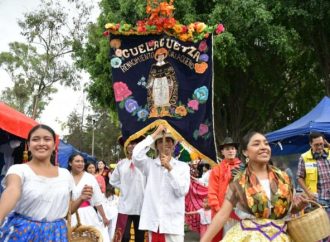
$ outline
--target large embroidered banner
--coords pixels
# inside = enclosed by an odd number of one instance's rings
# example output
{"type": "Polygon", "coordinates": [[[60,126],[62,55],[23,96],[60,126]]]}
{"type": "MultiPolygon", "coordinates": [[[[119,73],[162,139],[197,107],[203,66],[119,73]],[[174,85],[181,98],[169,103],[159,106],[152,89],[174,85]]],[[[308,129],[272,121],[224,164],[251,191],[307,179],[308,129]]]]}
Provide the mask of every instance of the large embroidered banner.
{"type": "Polygon", "coordinates": [[[110,60],[113,78],[113,87],[124,139],[131,140],[153,128],[161,123],[165,125],[172,133],[188,150],[197,152],[200,158],[213,163],[216,159],[213,122],[213,79],[212,36],[196,42],[184,42],[165,34],[159,35],[122,35],[110,34],[110,60]]]}

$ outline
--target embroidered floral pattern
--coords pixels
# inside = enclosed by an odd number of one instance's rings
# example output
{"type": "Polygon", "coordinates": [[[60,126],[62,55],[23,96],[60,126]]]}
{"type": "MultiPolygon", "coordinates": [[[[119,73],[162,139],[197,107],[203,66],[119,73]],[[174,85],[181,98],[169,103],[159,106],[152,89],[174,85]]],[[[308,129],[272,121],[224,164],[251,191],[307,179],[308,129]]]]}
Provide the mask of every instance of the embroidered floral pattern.
{"type": "MultiPolygon", "coordinates": [[[[132,91],[128,88],[127,84],[119,81],[114,83],[113,86],[115,97],[116,102],[120,102],[119,103],[118,105],[120,109],[124,109],[133,116],[137,116],[137,120],[139,121],[143,121],[144,123],[148,117],[149,113],[147,109],[147,107],[140,106],[137,101],[136,101],[132,95],[132,91]]],[[[145,77],[141,77],[138,84],[145,87],[145,77]]]]}
{"type": "Polygon", "coordinates": [[[126,83],[122,82],[117,82],[113,84],[113,86],[115,97],[116,102],[120,102],[122,101],[132,94],[132,93],[129,89],[126,83]]]}
{"type": "Polygon", "coordinates": [[[133,99],[127,99],[125,102],[125,108],[127,112],[131,113],[138,109],[139,106],[138,105],[137,101],[133,99]]]}
{"type": "MultiPolygon", "coordinates": [[[[126,83],[122,82],[115,82],[113,86],[115,97],[116,102],[119,102],[119,109],[125,109],[129,114],[130,112],[133,116],[137,115],[138,121],[145,121],[149,117],[157,117],[156,113],[160,113],[162,117],[170,116],[179,119],[195,112],[199,111],[199,105],[206,103],[208,99],[208,90],[206,86],[201,87],[196,89],[193,94],[193,99],[189,99],[187,105],[183,105],[180,101],[177,107],[173,107],[169,109],[151,110],[149,114],[146,107],[139,106],[138,102],[134,98],[131,91],[128,87],[126,83]]],[[[210,125],[207,121],[206,123],[200,125],[198,130],[195,131],[194,136],[196,140],[199,137],[208,138],[210,137],[209,126],[210,125]]],[[[145,89],[146,83],[146,79],[142,76],[136,85],[144,87],[145,89]]]]}
{"type": "Polygon", "coordinates": [[[201,138],[205,140],[210,138],[211,135],[210,128],[211,123],[207,120],[205,122],[200,124],[198,130],[195,130],[193,134],[194,139],[197,140],[199,138],[201,138]]]}
{"type": "Polygon", "coordinates": [[[115,57],[111,59],[111,66],[114,68],[119,68],[121,66],[122,62],[122,61],[119,57],[115,57]]]}
{"type": "Polygon", "coordinates": [[[192,109],[193,111],[197,111],[199,106],[199,102],[197,100],[193,99],[194,100],[190,100],[188,103],[188,107],[192,109]]]}
{"type": "Polygon", "coordinates": [[[193,95],[194,99],[196,99],[199,103],[203,104],[204,102],[205,104],[208,99],[208,88],[205,86],[201,86],[203,87],[198,88],[195,90],[193,95]]]}

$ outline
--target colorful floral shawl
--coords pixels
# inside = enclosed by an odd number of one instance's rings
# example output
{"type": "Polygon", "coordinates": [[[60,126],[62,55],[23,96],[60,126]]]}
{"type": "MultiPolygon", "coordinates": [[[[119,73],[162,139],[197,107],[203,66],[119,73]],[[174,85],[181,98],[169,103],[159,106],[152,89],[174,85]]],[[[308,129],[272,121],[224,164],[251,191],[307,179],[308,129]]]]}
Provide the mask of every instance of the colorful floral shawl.
{"type": "Polygon", "coordinates": [[[270,202],[264,190],[257,177],[251,170],[249,166],[234,180],[238,179],[238,183],[242,188],[247,200],[247,207],[250,213],[259,218],[280,219],[286,216],[291,206],[293,194],[293,189],[288,175],[284,172],[277,168],[272,166],[268,166],[268,176],[270,185],[271,195],[271,199],[270,202]]]}

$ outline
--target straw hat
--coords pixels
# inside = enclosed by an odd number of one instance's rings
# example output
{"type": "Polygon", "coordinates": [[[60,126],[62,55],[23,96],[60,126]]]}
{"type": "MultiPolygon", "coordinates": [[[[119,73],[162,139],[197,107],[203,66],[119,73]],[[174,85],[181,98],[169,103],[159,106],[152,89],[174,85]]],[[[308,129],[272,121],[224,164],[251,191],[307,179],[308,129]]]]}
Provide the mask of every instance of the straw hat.
{"type": "MultiPolygon", "coordinates": [[[[155,150],[156,150],[155,143],[156,145],[157,140],[164,138],[163,137],[163,133],[161,133],[157,135],[154,139],[155,140],[154,142],[150,147],[155,150]]],[[[177,143],[177,142],[171,133],[167,131],[165,134],[165,138],[171,138],[173,141],[174,143],[174,147],[177,143]]]]}
{"type": "Polygon", "coordinates": [[[219,150],[221,150],[226,146],[234,146],[237,150],[239,146],[239,143],[234,142],[232,138],[230,137],[226,137],[220,145],[218,146],[219,150]]]}
{"type": "MultiPolygon", "coordinates": [[[[124,147],[124,145],[127,139],[126,139],[121,135],[117,138],[117,142],[123,147],[124,147]]],[[[133,142],[139,143],[141,141],[146,137],[143,135],[141,135],[141,136],[135,139],[130,141],[130,143],[133,142]]]]}

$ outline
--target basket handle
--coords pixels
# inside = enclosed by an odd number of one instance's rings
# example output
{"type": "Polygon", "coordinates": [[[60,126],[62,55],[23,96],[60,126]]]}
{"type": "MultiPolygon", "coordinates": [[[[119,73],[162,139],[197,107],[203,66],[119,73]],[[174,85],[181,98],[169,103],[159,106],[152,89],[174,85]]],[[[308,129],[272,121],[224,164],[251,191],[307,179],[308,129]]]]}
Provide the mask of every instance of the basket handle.
{"type": "Polygon", "coordinates": [[[324,207],[320,204],[312,200],[308,200],[306,201],[321,208],[322,208],[324,207]]]}
{"type": "MultiPolygon", "coordinates": [[[[313,200],[307,199],[306,201],[311,204],[314,205],[315,205],[320,208],[324,209],[322,205],[318,203],[313,200]]],[[[301,210],[302,214],[306,213],[305,212],[306,207],[307,209],[307,205],[305,208],[301,210]]]]}
{"type": "Polygon", "coordinates": [[[82,225],[81,222],[80,217],[78,212],[78,208],[75,213],[76,215],[77,223],[77,227],[80,227],[82,225]]]}

